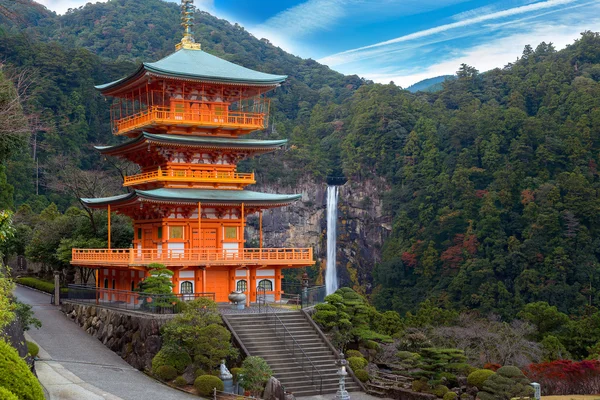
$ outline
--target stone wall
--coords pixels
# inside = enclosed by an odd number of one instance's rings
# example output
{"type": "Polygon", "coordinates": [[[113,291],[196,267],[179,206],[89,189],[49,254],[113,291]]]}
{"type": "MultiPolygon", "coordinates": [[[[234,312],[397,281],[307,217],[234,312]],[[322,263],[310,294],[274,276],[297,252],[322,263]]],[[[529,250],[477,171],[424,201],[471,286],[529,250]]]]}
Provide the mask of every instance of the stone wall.
{"type": "Polygon", "coordinates": [[[103,308],[92,305],[77,304],[66,301],[62,304],[62,311],[89,334],[97,338],[107,347],[119,355],[132,366],[140,370],[150,370],[152,357],[161,349],[161,339],[159,335],[160,327],[171,319],[174,315],[149,315],[121,310],[103,308]]]}

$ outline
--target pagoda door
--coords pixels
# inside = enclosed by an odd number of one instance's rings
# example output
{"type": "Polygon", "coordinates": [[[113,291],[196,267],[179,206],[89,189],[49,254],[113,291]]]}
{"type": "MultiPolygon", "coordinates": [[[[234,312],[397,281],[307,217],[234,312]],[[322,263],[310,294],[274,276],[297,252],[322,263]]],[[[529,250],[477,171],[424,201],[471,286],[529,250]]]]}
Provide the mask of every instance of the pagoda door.
{"type": "Polygon", "coordinates": [[[151,251],[148,251],[154,248],[154,244],[153,240],[152,229],[144,229],[143,232],[143,239],[142,252],[141,256],[144,258],[151,258],[152,256],[151,251]]]}
{"type": "Polygon", "coordinates": [[[198,232],[198,228],[192,230],[192,247],[197,251],[204,254],[214,253],[217,246],[217,230],[213,228],[207,229],[202,229],[202,237],[199,237],[198,232]]]}

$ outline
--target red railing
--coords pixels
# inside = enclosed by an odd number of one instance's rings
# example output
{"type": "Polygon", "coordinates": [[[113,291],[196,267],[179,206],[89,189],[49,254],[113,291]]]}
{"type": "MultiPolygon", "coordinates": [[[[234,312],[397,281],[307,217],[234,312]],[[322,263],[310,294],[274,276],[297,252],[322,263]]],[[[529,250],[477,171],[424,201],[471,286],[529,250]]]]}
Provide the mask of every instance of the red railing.
{"type": "Polygon", "coordinates": [[[180,111],[173,107],[168,107],[154,106],[123,118],[113,120],[114,132],[118,135],[154,124],[197,126],[250,130],[256,130],[266,128],[266,113],[242,112],[238,112],[228,111],[226,103],[220,108],[200,108],[196,109],[185,107],[180,111]]]}
{"type": "Polygon", "coordinates": [[[72,248],[72,264],[79,265],[119,265],[126,266],[145,265],[156,262],[168,265],[225,265],[229,264],[294,265],[314,265],[312,248],[253,248],[240,250],[210,249],[136,249],[132,248],[126,249],[80,249],[72,248]]]}
{"type": "Polygon", "coordinates": [[[251,184],[256,183],[254,173],[241,173],[225,171],[202,171],[180,170],[168,169],[166,170],[158,170],[124,177],[124,186],[128,186],[141,183],[160,181],[191,182],[227,183],[236,184],[251,184]]]}

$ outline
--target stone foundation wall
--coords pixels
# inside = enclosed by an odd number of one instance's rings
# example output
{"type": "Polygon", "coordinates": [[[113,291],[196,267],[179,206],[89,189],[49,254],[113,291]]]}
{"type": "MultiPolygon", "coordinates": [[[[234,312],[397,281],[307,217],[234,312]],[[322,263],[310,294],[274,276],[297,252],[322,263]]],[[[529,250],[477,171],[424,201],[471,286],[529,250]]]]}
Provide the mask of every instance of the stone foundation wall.
{"type": "Polygon", "coordinates": [[[119,355],[132,366],[140,370],[150,370],[152,357],[161,349],[160,327],[171,319],[173,315],[148,315],[120,310],[103,308],[97,306],[72,303],[65,301],[62,305],[62,311],[72,320],[80,326],[89,334],[97,338],[107,347],[119,355]]]}

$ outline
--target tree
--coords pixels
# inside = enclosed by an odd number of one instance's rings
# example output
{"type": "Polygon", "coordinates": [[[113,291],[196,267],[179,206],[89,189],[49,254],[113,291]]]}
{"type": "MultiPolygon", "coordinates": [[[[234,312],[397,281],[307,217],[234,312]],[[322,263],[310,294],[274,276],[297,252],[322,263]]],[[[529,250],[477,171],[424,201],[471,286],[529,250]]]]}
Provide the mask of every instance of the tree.
{"type": "Polygon", "coordinates": [[[149,276],[138,284],[137,292],[142,293],[143,307],[171,307],[178,302],[177,297],[172,293],[173,285],[172,280],[173,272],[168,269],[165,265],[157,263],[148,264],[148,272],[149,276]],[[158,295],[156,296],[144,296],[147,294],[158,295]]]}
{"type": "Polygon", "coordinates": [[[534,389],[529,385],[530,381],[521,371],[519,368],[512,366],[504,366],[497,370],[495,374],[491,376],[483,383],[483,390],[476,395],[482,400],[509,400],[516,397],[531,397],[534,393],[534,389]]]}
{"type": "Polygon", "coordinates": [[[272,375],[272,371],[264,359],[256,356],[250,356],[246,358],[242,364],[242,370],[240,376],[240,385],[245,389],[249,391],[253,396],[258,397],[260,396],[264,389],[266,384],[272,375]]]}
{"type": "Polygon", "coordinates": [[[165,345],[174,346],[185,350],[197,365],[207,371],[215,370],[222,360],[237,355],[237,350],[231,346],[231,334],[223,325],[215,302],[206,298],[200,298],[183,305],[182,312],[161,328],[161,333],[165,345]]]}

